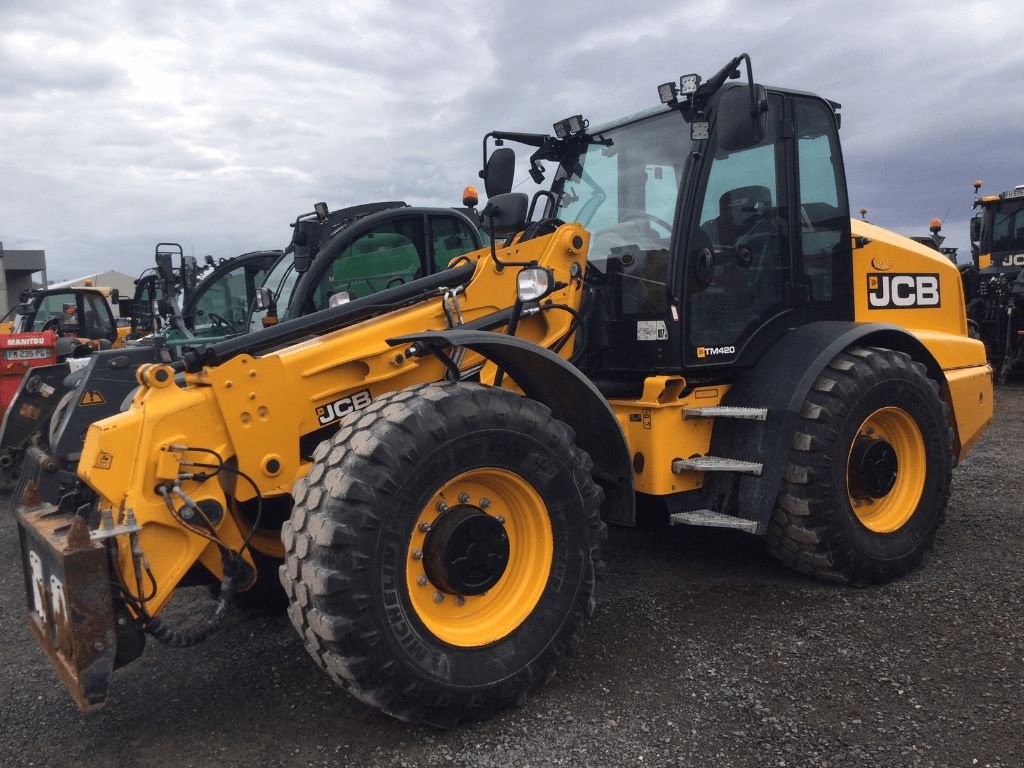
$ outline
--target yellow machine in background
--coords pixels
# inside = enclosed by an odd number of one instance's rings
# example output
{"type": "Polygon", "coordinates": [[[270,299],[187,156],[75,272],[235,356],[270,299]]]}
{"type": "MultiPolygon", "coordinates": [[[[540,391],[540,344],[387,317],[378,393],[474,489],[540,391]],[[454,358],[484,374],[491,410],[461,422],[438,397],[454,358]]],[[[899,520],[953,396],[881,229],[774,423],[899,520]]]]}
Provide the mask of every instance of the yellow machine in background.
{"type": "Polygon", "coordinates": [[[770,553],[800,572],[857,585],[884,582],[914,567],[931,544],[945,512],[952,468],[978,438],[992,414],[991,375],[981,343],[968,338],[959,272],[937,252],[850,217],[838,138],[838,104],[806,94],[757,86],[744,54],[705,81],[693,74],[659,87],[662,107],[597,128],[578,115],[554,124],[554,135],[493,132],[484,141],[531,146],[534,178],[556,163],[550,190],[534,197],[509,193],[514,156],[503,146],[485,160],[486,222],[498,243],[456,259],[447,271],[186,355],[180,365],[145,365],[136,374],[140,387],[126,412],[90,426],[78,471],[58,506],[25,504],[19,509],[31,626],[83,710],[105,703],[113,668],[139,655],[146,635],[175,646],[193,645],[218,628],[236,592],[266,588],[267,565],[278,566],[292,621],[317,664],[359,699],[402,719],[444,725],[488,716],[534,689],[575,646],[593,606],[594,578],[607,523],[634,524],[636,492],[662,499],[674,524],[730,527],[766,537],[770,553]],[[188,628],[173,626],[160,615],[179,585],[200,575],[220,583],[220,598],[208,618],[188,628]],[[726,83],[746,63],[748,83],[726,83]]]}
{"type": "MultiPolygon", "coordinates": [[[[972,207],[978,211],[971,221],[972,263],[961,267],[968,304],[968,317],[973,333],[983,341],[999,381],[1005,382],[1013,370],[1024,363],[1024,281],[1020,278],[1024,261],[1024,184],[995,195],[976,196],[972,207]]],[[[974,183],[975,195],[983,183],[979,180],[974,183]]]]}

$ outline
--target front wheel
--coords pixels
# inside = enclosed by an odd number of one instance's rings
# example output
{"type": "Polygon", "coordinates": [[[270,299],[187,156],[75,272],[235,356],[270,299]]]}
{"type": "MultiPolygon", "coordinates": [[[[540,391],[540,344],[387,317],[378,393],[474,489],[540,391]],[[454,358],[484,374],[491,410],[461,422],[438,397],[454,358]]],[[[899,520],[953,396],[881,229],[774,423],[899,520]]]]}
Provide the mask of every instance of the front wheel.
{"type": "Polygon", "coordinates": [[[337,433],[318,447],[310,473],[296,484],[294,510],[282,533],[287,555],[280,576],[291,601],[289,616],[316,662],[358,698],[401,719],[447,727],[465,719],[481,719],[523,697],[552,673],[557,660],[575,648],[584,622],[593,610],[594,568],[605,530],[599,516],[601,492],[590,476],[590,459],[574,445],[572,431],[540,404],[504,390],[463,383],[421,385],[384,396],[344,421],[337,433]]]}
{"type": "Polygon", "coordinates": [[[807,395],[784,472],[784,479],[767,535],[770,554],[794,569],[823,578],[858,585],[883,582],[908,572],[931,546],[944,516],[952,472],[951,432],[937,384],[927,376],[925,368],[903,353],[887,349],[851,347],[832,360],[807,395]]]}

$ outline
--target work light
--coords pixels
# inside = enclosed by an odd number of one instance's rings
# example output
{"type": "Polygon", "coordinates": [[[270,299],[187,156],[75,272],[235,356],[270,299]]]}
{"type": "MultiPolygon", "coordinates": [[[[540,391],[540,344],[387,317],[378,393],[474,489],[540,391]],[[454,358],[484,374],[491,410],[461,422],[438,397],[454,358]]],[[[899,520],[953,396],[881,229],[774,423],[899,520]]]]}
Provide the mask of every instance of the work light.
{"type": "Polygon", "coordinates": [[[517,276],[517,292],[519,301],[523,303],[539,300],[549,294],[554,284],[553,276],[548,270],[540,267],[528,267],[521,270],[517,276]]]}

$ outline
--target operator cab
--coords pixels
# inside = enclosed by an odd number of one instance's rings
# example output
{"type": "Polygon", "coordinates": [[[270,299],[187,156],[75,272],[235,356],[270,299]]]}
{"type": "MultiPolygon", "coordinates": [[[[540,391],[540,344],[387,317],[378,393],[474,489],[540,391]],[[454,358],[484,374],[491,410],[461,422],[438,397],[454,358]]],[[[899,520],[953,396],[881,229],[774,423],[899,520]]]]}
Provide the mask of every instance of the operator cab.
{"type": "Polygon", "coordinates": [[[78,338],[111,343],[117,340],[117,329],[113,313],[103,292],[97,289],[74,288],[70,289],[50,289],[37,292],[16,308],[12,333],[29,333],[53,330],[58,336],[78,338]]]}
{"type": "Polygon", "coordinates": [[[233,259],[223,259],[213,267],[213,271],[199,283],[190,299],[182,309],[186,325],[197,338],[228,335],[245,332],[247,317],[258,287],[262,284],[271,268],[283,253],[278,251],[261,251],[243,254],[233,259]]]}
{"type": "Polygon", "coordinates": [[[484,241],[478,223],[466,209],[410,207],[403,202],[381,202],[327,212],[326,204],[319,202],[317,212],[300,216],[296,221],[292,242],[268,274],[247,322],[250,331],[376,293],[446,269],[452,259],[480,248],[484,241]]]}
{"type": "Polygon", "coordinates": [[[706,372],[721,381],[724,368],[752,365],[766,347],[794,326],[820,319],[853,319],[852,262],[849,210],[838,136],[838,105],[813,95],[752,85],[748,58],[744,54],[703,84],[695,74],[661,87],[664,106],[593,129],[577,115],[575,133],[556,123],[556,137],[494,132],[487,136],[538,146],[530,162],[536,180],[540,159],[559,163],[549,191],[541,193],[546,203],[544,215],[581,223],[591,232],[587,280],[592,289],[574,361],[609,394],[634,393],[647,375],[681,373],[697,382],[706,372]],[[746,58],[748,83],[728,83],[746,58]]]}
{"type": "MultiPolygon", "coordinates": [[[[1008,272],[1011,279],[1024,265],[1024,184],[997,195],[977,198],[972,206],[980,210],[971,221],[971,231],[972,249],[976,268],[995,274],[1008,272]]],[[[976,189],[980,187],[980,182],[976,182],[976,189]]]]}

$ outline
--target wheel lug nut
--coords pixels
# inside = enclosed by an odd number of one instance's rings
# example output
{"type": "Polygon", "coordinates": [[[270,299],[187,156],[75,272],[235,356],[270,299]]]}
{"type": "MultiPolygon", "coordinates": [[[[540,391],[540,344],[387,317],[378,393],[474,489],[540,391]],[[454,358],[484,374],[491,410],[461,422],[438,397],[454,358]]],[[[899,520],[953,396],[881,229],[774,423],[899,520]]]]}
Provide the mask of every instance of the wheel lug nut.
{"type": "Polygon", "coordinates": [[[499,523],[503,525],[506,523],[505,518],[501,515],[497,515],[496,517],[495,515],[495,520],[499,523]]]}
{"type": "Polygon", "coordinates": [[[470,497],[468,493],[463,492],[459,494],[458,499],[461,504],[465,504],[469,502],[470,497]]]}
{"type": "Polygon", "coordinates": [[[422,521],[419,526],[419,530],[424,533],[429,532],[431,528],[430,522],[422,521]]]}
{"type": "Polygon", "coordinates": [[[415,549],[412,554],[412,558],[415,560],[423,560],[423,551],[419,549],[415,549]]]}
{"type": "Polygon", "coordinates": [[[425,575],[421,575],[417,577],[417,584],[420,586],[426,586],[428,583],[428,579],[425,575]]]}
{"type": "Polygon", "coordinates": [[[455,602],[456,606],[460,606],[460,607],[464,605],[466,601],[464,597],[461,595],[456,595],[455,600],[455,602]]]}
{"type": "Polygon", "coordinates": [[[482,497],[479,504],[480,508],[485,509],[489,508],[492,502],[486,497],[482,497]]]}
{"type": "Polygon", "coordinates": [[[440,604],[444,601],[444,594],[438,591],[434,593],[433,599],[435,603],[440,604]]]}
{"type": "Polygon", "coordinates": [[[449,509],[448,505],[442,500],[437,503],[436,508],[438,512],[444,512],[449,509]]]}

